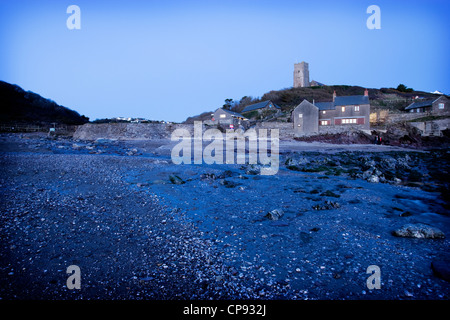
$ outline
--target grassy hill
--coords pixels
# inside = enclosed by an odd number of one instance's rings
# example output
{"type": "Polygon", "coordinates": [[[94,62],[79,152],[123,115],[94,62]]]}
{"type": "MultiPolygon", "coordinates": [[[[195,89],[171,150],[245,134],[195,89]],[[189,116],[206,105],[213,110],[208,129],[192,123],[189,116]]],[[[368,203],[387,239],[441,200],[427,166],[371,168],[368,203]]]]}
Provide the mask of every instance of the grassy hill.
{"type": "MultiPolygon", "coordinates": [[[[363,95],[365,88],[359,86],[339,85],[325,86],[317,86],[301,88],[290,88],[278,90],[273,90],[264,94],[261,98],[243,97],[240,101],[234,102],[230,104],[232,110],[236,112],[241,112],[247,105],[267,100],[270,100],[279,106],[284,113],[289,113],[299,104],[305,99],[311,102],[331,101],[334,90],[338,96],[363,95]]],[[[393,112],[400,112],[412,102],[414,97],[418,96],[428,99],[437,98],[439,95],[421,91],[417,91],[410,89],[406,92],[391,88],[382,88],[378,89],[372,88],[368,88],[370,101],[372,110],[375,111],[378,109],[387,109],[393,112]]],[[[188,118],[190,122],[197,120],[204,120],[197,116],[188,118]]],[[[208,113],[204,112],[203,116],[208,113]]]]}
{"type": "Polygon", "coordinates": [[[72,125],[77,125],[87,123],[89,119],[70,109],[59,105],[53,101],[42,97],[35,93],[24,90],[18,86],[0,80],[0,123],[5,124],[13,123],[18,124],[47,124],[54,123],[72,125]]]}

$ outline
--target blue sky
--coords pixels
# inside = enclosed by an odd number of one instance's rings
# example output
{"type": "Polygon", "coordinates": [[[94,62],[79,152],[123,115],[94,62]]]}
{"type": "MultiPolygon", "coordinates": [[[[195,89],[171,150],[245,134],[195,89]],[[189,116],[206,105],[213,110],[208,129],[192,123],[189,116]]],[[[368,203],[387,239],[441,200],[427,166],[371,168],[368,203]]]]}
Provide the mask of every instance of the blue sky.
{"type": "Polygon", "coordinates": [[[4,2],[0,1],[0,79],[20,86],[75,110],[91,119],[120,116],[141,117],[157,120],[182,121],[189,116],[213,110],[223,105],[226,98],[238,100],[245,95],[258,97],[269,91],[291,87],[293,83],[293,66],[295,62],[308,61],[310,68],[310,78],[330,85],[337,84],[358,85],[371,88],[394,87],[401,83],[418,90],[450,93],[449,30],[450,1],[439,0],[423,1],[300,1],[277,0],[165,1],[112,0],[108,1],[64,0],[47,1],[23,0],[4,2]],[[367,7],[374,4],[381,8],[381,30],[370,30],[366,27],[367,7]],[[69,30],[66,25],[68,5],[77,4],[81,10],[81,30],[69,30]]]}

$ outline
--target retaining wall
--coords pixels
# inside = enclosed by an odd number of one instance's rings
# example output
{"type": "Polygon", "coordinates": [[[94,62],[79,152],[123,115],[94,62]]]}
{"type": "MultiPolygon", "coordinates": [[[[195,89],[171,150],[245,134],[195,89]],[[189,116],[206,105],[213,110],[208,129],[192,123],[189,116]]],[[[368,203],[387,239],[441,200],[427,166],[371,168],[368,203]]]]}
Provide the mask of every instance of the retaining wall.
{"type": "Polygon", "coordinates": [[[109,123],[107,124],[86,124],[77,128],[74,134],[73,138],[83,140],[95,140],[101,138],[123,140],[141,140],[164,139],[170,139],[172,132],[176,129],[187,129],[192,136],[193,134],[193,124],[177,124],[155,123],[109,123]]]}

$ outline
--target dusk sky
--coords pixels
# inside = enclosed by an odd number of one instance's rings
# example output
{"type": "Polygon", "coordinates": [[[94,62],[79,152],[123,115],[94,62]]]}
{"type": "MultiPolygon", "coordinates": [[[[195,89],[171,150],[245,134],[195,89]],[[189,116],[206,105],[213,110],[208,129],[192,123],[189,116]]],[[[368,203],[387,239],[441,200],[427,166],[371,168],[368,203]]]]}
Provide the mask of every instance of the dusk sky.
{"type": "Polygon", "coordinates": [[[309,62],[310,78],[329,85],[346,84],[371,88],[394,87],[402,83],[417,90],[428,91],[438,90],[450,95],[449,59],[450,1],[396,1],[392,0],[350,1],[225,0],[217,1],[113,1],[73,0],[43,1],[29,0],[7,1],[0,0],[0,79],[34,92],[87,116],[92,120],[120,116],[134,117],[181,122],[188,117],[206,111],[213,111],[224,104],[226,97],[238,100],[244,96],[261,97],[265,92],[292,87],[294,63],[304,61],[309,62]],[[370,5],[377,5],[381,10],[381,30],[369,30],[365,24],[370,15],[366,11],[370,5]],[[66,22],[70,15],[66,11],[70,5],[78,5],[81,11],[81,29],[68,30],[66,22]]]}

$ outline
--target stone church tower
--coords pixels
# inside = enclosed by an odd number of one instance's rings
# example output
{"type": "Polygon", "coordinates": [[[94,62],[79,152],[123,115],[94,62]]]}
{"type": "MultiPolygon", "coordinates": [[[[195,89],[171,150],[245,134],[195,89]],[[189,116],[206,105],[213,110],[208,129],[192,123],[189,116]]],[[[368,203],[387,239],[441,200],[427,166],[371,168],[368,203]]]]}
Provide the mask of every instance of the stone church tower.
{"type": "Polygon", "coordinates": [[[309,75],[309,64],[303,61],[304,62],[294,64],[294,88],[299,87],[308,87],[310,86],[309,75]]]}

